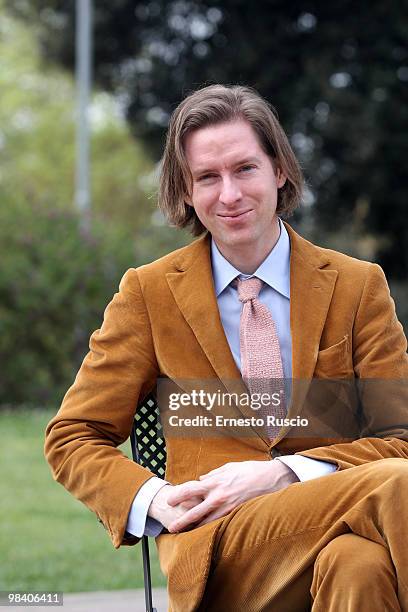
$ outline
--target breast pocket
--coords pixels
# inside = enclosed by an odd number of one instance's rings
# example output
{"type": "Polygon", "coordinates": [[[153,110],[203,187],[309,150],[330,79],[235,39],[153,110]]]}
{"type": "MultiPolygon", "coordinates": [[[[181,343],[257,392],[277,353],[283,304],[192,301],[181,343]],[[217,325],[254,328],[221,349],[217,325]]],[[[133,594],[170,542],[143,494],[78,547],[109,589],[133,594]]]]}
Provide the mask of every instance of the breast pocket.
{"type": "Polygon", "coordinates": [[[331,378],[335,379],[342,378],[349,378],[354,376],[350,342],[348,334],[344,338],[335,344],[319,351],[315,368],[314,377],[323,378],[331,378]]]}

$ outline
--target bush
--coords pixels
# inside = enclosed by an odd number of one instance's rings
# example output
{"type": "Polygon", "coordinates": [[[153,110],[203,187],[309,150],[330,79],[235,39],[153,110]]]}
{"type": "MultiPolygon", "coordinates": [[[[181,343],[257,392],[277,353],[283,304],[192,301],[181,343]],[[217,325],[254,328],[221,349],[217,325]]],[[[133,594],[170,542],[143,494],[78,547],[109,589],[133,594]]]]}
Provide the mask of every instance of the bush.
{"type": "Polygon", "coordinates": [[[0,270],[0,361],[2,365],[0,379],[0,404],[21,404],[44,405],[60,401],[88,349],[89,334],[100,325],[104,308],[117,288],[121,276],[128,267],[138,264],[133,253],[134,241],[127,231],[116,226],[94,222],[90,236],[80,231],[78,215],[74,212],[48,209],[14,203],[0,208],[0,242],[3,246],[0,270]]]}

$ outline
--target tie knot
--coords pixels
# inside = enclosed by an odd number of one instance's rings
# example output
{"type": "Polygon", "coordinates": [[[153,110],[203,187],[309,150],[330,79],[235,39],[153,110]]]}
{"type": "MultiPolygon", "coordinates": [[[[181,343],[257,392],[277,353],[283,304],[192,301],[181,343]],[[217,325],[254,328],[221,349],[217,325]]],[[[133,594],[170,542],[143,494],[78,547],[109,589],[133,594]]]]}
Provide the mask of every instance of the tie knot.
{"type": "Polygon", "coordinates": [[[243,280],[235,279],[234,285],[237,287],[239,300],[244,303],[250,300],[257,298],[263,284],[263,281],[255,277],[251,277],[251,278],[243,280]]]}

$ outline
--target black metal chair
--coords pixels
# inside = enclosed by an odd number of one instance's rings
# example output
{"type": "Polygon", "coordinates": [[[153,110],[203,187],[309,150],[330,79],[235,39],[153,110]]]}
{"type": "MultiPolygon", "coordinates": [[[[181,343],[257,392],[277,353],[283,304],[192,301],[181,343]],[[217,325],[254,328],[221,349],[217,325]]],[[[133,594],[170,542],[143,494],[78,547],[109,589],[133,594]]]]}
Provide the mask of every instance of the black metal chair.
{"type": "MultiPolygon", "coordinates": [[[[133,458],[134,461],[147,468],[160,478],[164,478],[166,463],[166,447],[157,404],[153,395],[148,395],[138,407],[135,417],[130,438],[133,458]]],[[[148,537],[143,535],[142,540],[142,548],[146,612],[157,612],[156,608],[153,607],[150,564],[149,546],[148,537]]]]}

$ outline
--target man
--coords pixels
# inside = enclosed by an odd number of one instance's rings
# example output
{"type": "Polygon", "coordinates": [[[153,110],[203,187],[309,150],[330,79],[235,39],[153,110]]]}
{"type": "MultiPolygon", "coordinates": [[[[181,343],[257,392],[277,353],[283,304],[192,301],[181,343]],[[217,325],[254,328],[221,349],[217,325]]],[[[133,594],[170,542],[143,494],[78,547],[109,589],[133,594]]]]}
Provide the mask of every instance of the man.
{"type": "MultiPolygon", "coordinates": [[[[91,336],[89,352],[60,409],[47,427],[45,451],[56,479],[99,516],[116,547],[137,542],[143,532],[156,535],[162,569],[167,575],[171,610],[325,611],[408,610],[408,498],[406,492],[408,445],[406,341],[380,267],[310,244],[279,219],[291,213],[301,200],[302,178],[299,166],[274,112],[256,92],[246,87],[214,85],[194,92],[179,105],[171,119],[161,172],[159,204],[171,223],[204,235],[190,245],[152,263],[127,272],[106,311],[102,327],[91,336]],[[123,456],[116,447],[129,436],[137,404],[163,380],[191,393],[196,381],[239,398],[246,390],[252,398],[266,387],[269,398],[288,378],[292,383],[262,412],[263,422],[225,430],[218,436],[209,426],[179,435],[166,424],[167,465],[165,482],[123,456]],[[284,415],[291,419],[289,427],[280,420],[284,415]]],[[[255,413],[249,405],[224,406],[218,399],[213,416],[237,414],[249,418],[255,413]]],[[[190,401],[190,415],[199,409],[190,401]]]]}

